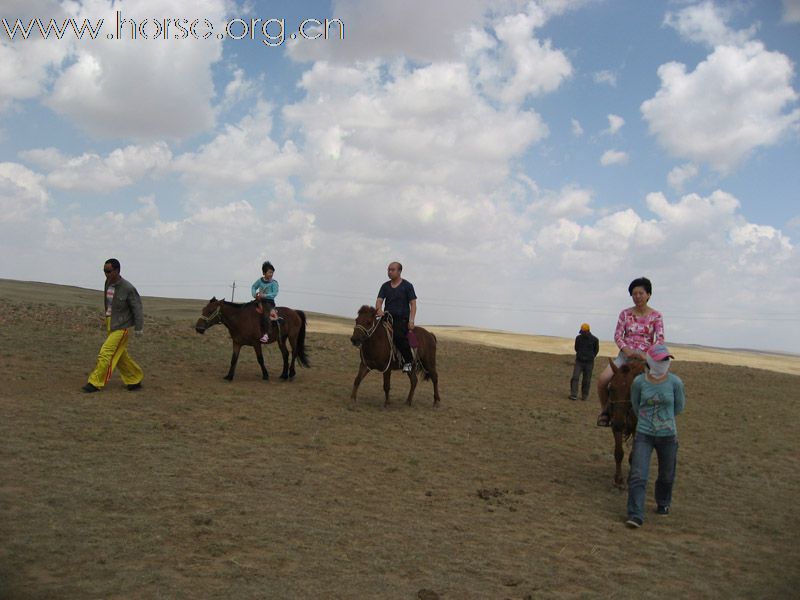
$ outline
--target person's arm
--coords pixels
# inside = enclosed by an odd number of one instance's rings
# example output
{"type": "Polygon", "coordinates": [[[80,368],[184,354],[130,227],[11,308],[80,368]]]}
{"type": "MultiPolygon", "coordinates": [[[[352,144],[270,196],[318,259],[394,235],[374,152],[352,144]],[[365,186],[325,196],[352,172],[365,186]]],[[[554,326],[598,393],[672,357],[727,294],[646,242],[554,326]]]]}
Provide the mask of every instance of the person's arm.
{"type": "Polygon", "coordinates": [[[384,298],[378,296],[376,300],[375,306],[376,312],[376,316],[381,317],[384,313],[382,309],[384,298]]]}
{"type": "Polygon", "coordinates": [[[593,342],[593,356],[596,357],[599,353],[599,339],[596,337],[594,337],[593,342]]]}
{"type": "Polygon", "coordinates": [[[683,412],[685,405],[685,395],[683,382],[676,375],[673,383],[674,405],[674,413],[676,416],[682,412],[683,412]]]}
{"type": "Polygon", "coordinates": [[[665,340],[663,318],[660,312],[656,311],[652,322],[653,334],[653,344],[664,344],[665,340]]]}
{"type": "Polygon", "coordinates": [[[139,294],[135,287],[131,286],[127,296],[128,305],[133,314],[134,318],[135,332],[140,335],[143,330],[143,309],[141,299],[139,294]]]}
{"type": "Polygon", "coordinates": [[[279,283],[275,280],[269,281],[269,283],[265,292],[265,298],[269,300],[274,300],[279,292],[279,283]]]}
{"type": "Polygon", "coordinates": [[[258,293],[260,289],[260,279],[254,282],[251,287],[251,293],[254,298],[256,298],[258,293]]]}
{"type": "Polygon", "coordinates": [[[581,336],[576,336],[574,344],[574,350],[577,354],[578,350],[578,344],[580,337],[581,336]]]}
{"type": "Polygon", "coordinates": [[[619,315],[615,331],[614,339],[616,344],[627,358],[638,353],[632,348],[628,347],[625,338],[625,323],[628,311],[624,310],[619,315]]]}
{"type": "Polygon", "coordinates": [[[414,299],[409,302],[410,308],[410,314],[408,326],[408,330],[413,330],[415,326],[416,304],[416,299],[414,299]]]}

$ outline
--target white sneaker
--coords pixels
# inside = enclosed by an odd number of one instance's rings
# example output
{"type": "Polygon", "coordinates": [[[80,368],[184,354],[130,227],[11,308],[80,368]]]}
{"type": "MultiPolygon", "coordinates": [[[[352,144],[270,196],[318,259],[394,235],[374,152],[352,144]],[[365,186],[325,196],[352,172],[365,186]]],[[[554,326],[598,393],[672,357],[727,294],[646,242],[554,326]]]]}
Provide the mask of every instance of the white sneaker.
{"type": "Polygon", "coordinates": [[[411,372],[413,367],[412,363],[405,363],[402,368],[402,372],[405,373],[409,373],[411,372]]]}
{"type": "Polygon", "coordinates": [[[265,344],[269,342],[268,334],[265,333],[259,340],[261,343],[265,344]]]}

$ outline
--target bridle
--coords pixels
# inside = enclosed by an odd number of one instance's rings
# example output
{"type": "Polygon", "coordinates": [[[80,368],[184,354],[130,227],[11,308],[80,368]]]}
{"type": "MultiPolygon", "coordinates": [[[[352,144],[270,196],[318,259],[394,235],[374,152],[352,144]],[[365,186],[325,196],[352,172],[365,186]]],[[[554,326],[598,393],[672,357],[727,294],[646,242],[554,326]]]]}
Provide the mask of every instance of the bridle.
{"type": "Polygon", "coordinates": [[[390,326],[384,326],[390,350],[387,366],[379,372],[384,373],[391,367],[394,357],[394,346],[392,343],[392,335],[390,329],[392,322],[392,318],[390,314],[386,314],[383,318],[376,319],[372,326],[368,328],[358,323],[355,324],[355,329],[363,332],[366,336],[359,346],[361,362],[370,370],[374,370],[368,366],[364,353],[364,342],[370,338],[377,331],[378,327],[386,321],[390,326]]]}
{"type": "Polygon", "coordinates": [[[220,323],[220,325],[223,321],[221,308],[223,303],[219,302],[215,310],[208,316],[200,315],[199,319],[204,321],[207,327],[220,323]],[[219,320],[216,322],[212,322],[212,321],[219,316],[219,320]]]}

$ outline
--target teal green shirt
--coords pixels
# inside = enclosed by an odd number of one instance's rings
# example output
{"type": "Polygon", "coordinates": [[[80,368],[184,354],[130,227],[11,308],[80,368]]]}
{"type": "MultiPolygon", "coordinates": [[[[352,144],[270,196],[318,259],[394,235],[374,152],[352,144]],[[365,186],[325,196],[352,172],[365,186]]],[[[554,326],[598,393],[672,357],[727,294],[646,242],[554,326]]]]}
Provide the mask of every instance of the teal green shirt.
{"type": "Polygon", "coordinates": [[[675,416],[683,411],[685,404],[684,386],[682,380],[676,375],[669,373],[666,380],[660,383],[652,383],[647,379],[645,374],[640,374],[635,378],[631,388],[631,403],[638,417],[637,432],[658,437],[677,435],[675,416]]]}

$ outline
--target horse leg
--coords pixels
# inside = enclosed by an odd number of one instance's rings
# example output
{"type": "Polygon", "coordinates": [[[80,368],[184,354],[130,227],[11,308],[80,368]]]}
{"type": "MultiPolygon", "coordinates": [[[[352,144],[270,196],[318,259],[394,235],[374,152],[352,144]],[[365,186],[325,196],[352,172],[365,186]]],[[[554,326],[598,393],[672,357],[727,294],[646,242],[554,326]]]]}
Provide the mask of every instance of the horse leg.
{"type": "Polygon", "coordinates": [[[408,373],[410,381],[410,388],[406,403],[409,406],[411,406],[414,394],[418,381],[418,377],[415,369],[412,369],[412,371],[408,373]]]}
{"type": "Polygon", "coordinates": [[[351,400],[356,401],[357,393],[358,388],[361,382],[370,370],[362,361],[358,372],[355,378],[353,388],[351,394],[351,400]]]}
{"type": "Polygon", "coordinates": [[[434,395],[434,400],[433,405],[436,406],[440,403],[440,398],[438,386],[438,373],[436,369],[435,350],[435,345],[434,348],[434,352],[431,353],[431,356],[427,356],[427,352],[424,356],[420,357],[424,369],[427,376],[431,381],[433,385],[434,395]]]}
{"type": "Polygon", "coordinates": [[[229,370],[227,375],[223,378],[229,381],[233,381],[236,366],[238,359],[239,353],[242,345],[233,344],[231,361],[229,370]]]}
{"type": "Polygon", "coordinates": [[[431,373],[429,370],[428,374],[432,382],[434,391],[434,400],[433,405],[436,406],[439,404],[440,400],[438,385],[438,374],[434,369],[431,373]]]}
{"type": "Polygon", "coordinates": [[[624,489],[622,473],[622,461],[624,456],[623,437],[623,432],[614,431],[615,448],[614,452],[616,467],[614,482],[615,486],[620,489],[624,489]]]}
{"type": "Polygon", "coordinates": [[[388,407],[389,403],[390,384],[391,374],[391,369],[387,369],[383,374],[383,388],[385,396],[385,400],[384,407],[388,407]]]}
{"type": "Polygon", "coordinates": [[[268,372],[264,360],[262,348],[260,343],[256,343],[253,347],[257,358],[258,363],[261,369],[262,375],[262,380],[269,380],[268,372]]]}
{"type": "Polygon", "coordinates": [[[290,373],[288,363],[288,351],[286,345],[286,335],[281,335],[278,340],[278,345],[282,356],[283,364],[283,368],[280,377],[282,380],[286,380],[294,376],[294,373],[290,373]]]}

